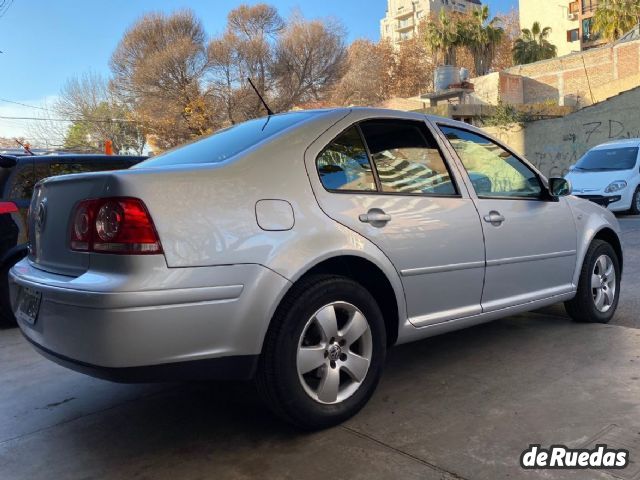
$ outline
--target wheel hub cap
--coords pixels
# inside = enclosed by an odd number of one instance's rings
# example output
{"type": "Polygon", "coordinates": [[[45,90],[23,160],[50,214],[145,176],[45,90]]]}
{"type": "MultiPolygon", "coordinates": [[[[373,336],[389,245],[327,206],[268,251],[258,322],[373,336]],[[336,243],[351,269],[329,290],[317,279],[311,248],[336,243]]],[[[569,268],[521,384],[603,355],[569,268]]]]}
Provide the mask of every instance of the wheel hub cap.
{"type": "Polygon", "coordinates": [[[338,361],[340,358],[342,351],[342,350],[339,344],[335,342],[330,345],[327,349],[328,358],[333,361],[338,361]]]}

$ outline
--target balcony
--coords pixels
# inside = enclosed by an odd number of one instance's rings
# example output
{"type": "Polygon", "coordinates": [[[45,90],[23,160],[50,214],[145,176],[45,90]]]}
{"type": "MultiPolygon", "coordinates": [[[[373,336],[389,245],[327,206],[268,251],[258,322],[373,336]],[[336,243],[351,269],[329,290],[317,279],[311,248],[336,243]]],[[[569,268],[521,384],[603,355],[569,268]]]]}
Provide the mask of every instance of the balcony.
{"type": "Polygon", "coordinates": [[[399,32],[403,31],[412,30],[413,29],[415,24],[414,23],[413,18],[407,18],[407,19],[399,21],[398,22],[396,27],[396,31],[399,32]]]}
{"type": "Polygon", "coordinates": [[[412,16],[414,12],[413,9],[409,8],[400,7],[394,16],[394,19],[399,19],[407,17],[412,16]]]}

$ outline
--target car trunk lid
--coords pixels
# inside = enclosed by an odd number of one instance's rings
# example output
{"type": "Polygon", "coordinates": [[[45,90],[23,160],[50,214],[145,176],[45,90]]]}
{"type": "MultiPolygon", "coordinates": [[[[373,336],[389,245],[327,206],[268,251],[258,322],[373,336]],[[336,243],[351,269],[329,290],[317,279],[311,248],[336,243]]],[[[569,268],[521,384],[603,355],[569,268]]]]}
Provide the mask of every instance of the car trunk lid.
{"type": "Polygon", "coordinates": [[[82,200],[100,196],[104,192],[108,175],[99,174],[91,174],[69,175],[47,179],[36,186],[31,203],[28,222],[29,228],[29,258],[36,268],[63,275],[78,276],[85,272],[89,267],[90,255],[86,253],[73,251],[69,248],[70,232],[70,219],[76,203],[82,200]]]}

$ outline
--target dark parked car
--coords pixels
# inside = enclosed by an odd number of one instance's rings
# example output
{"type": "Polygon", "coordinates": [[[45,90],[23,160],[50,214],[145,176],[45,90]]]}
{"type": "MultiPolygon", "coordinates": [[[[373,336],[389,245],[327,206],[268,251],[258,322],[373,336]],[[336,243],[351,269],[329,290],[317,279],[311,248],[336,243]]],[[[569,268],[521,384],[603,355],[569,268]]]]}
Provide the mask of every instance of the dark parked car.
{"type": "Polygon", "coordinates": [[[26,254],[26,217],[34,185],[43,178],[66,174],[125,169],[147,158],[143,156],[99,155],[74,154],[22,156],[0,154],[0,324],[6,325],[16,323],[9,305],[7,278],[8,269],[26,254]]]}

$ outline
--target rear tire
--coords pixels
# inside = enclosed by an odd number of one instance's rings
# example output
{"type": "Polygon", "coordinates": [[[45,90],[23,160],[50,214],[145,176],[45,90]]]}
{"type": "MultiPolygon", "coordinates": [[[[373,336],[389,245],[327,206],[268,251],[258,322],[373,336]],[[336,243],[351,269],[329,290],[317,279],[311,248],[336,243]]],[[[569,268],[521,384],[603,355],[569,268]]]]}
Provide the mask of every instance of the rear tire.
{"type": "Polygon", "coordinates": [[[635,191],[633,196],[632,199],[631,206],[628,212],[629,214],[634,215],[640,215],[640,185],[635,191]]]}
{"type": "Polygon", "coordinates": [[[262,398],[274,413],[289,423],[306,430],[322,429],[341,423],[355,414],[365,405],[374,392],[382,372],[386,354],[386,337],[384,321],[379,306],[369,291],[351,279],[335,275],[313,275],[297,283],[285,297],[276,311],[266,336],[256,378],[256,384],[262,398]]]}
{"type": "Polygon", "coordinates": [[[620,273],[619,260],[615,251],[609,243],[597,239],[592,242],[587,251],[581,271],[576,295],[572,300],[565,302],[565,308],[573,320],[577,322],[594,323],[608,323],[614,315],[618,304],[620,291],[620,273]]]}

